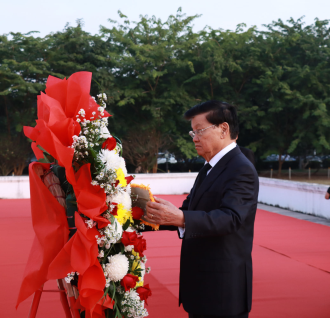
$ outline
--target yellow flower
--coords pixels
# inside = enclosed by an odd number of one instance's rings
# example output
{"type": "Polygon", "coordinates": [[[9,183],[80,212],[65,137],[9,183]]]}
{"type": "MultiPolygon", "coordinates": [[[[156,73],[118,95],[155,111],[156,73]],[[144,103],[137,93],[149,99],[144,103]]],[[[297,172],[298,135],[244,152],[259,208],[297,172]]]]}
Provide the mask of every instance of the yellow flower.
{"type": "Polygon", "coordinates": [[[142,287],[144,284],[144,282],[141,278],[140,276],[139,281],[138,283],[137,281],[136,287],[142,287]]]}
{"type": "Polygon", "coordinates": [[[119,167],[116,171],[117,176],[116,180],[120,181],[119,182],[119,186],[124,187],[128,186],[127,185],[127,180],[125,179],[125,175],[122,169],[120,168],[119,167]]]}
{"type": "Polygon", "coordinates": [[[136,252],[133,248],[132,253],[137,259],[138,261],[140,259],[139,254],[139,252],[136,252]]]}
{"type": "MultiPolygon", "coordinates": [[[[134,260],[132,266],[132,272],[136,269],[141,269],[140,262],[139,260],[134,260]]],[[[139,287],[143,286],[144,282],[142,279],[142,277],[139,277],[139,281],[137,282],[136,287],[139,287]]],[[[133,255],[139,253],[136,253],[133,249],[132,251],[133,255]]]]}
{"type": "MultiPolygon", "coordinates": [[[[140,261],[136,260],[134,260],[132,266],[132,272],[137,269],[140,269],[141,268],[140,263],[140,261]]],[[[134,251],[133,249],[132,252],[134,251]]]]}
{"type": "Polygon", "coordinates": [[[131,210],[125,210],[122,204],[118,204],[117,209],[117,215],[115,217],[117,220],[121,225],[125,224],[128,219],[130,219],[131,223],[133,223],[133,220],[131,210]]]}

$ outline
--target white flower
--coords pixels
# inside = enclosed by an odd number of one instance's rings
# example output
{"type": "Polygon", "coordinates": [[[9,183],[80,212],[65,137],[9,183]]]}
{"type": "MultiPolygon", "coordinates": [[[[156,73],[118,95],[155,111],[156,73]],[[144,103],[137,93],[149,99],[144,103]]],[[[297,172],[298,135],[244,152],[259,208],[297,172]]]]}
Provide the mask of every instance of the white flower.
{"type": "Polygon", "coordinates": [[[98,255],[99,258],[103,258],[104,256],[104,252],[102,249],[101,251],[98,255]]]}
{"type": "Polygon", "coordinates": [[[111,137],[111,135],[107,127],[105,126],[101,126],[100,129],[100,137],[106,139],[111,137]]]}
{"type": "Polygon", "coordinates": [[[132,203],[131,199],[130,194],[124,191],[117,191],[116,194],[107,197],[107,202],[115,203],[124,205],[123,206],[124,210],[130,210],[131,208],[132,203]]]}
{"type": "Polygon", "coordinates": [[[117,153],[113,150],[101,149],[98,155],[99,160],[104,163],[107,169],[110,170],[116,170],[120,168],[121,168],[126,176],[127,172],[125,164],[125,160],[117,153]]]}
{"type": "Polygon", "coordinates": [[[71,279],[72,278],[66,277],[65,278],[66,283],[70,283],[71,279]]]}
{"type": "Polygon", "coordinates": [[[77,113],[80,115],[82,116],[80,117],[85,117],[85,110],[83,109],[79,109],[81,110],[77,113]]]}
{"type": "Polygon", "coordinates": [[[106,238],[105,236],[98,237],[100,236],[96,235],[95,238],[96,236],[97,244],[102,247],[104,244],[104,242],[106,238]]]}
{"type": "Polygon", "coordinates": [[[106,283],[105,287],[108,288],[110,285],[110,279],[106,279],[106,283]]]}
{"type": "Polygon", "coordinates": [[[144,307],[144,301],[141,301],[139,296],[137,292],[133,289],[132,289],[128,292],[124,292],[124,297],[121,303],[122,305],[122,311],[127,313],[127,317],[142,318],[148,316],[148,312],[147,311],[144,307]]]}
{"type": "Polygon", "coordinates": [[[107,239],[107,243],[115,243],[120,240],[121,236],[122,236],[123,230],[122,225],[116,220],[118,219],[114,219],[113,223],[106,226],[104,230],[104,235],[105,235],[107,239]]]}
{"type": "Polygon", "coordinates": [[[85,223],[87,224],[87,228],[93,228],[94,225],[95,227],[96,223],[95,221],[94,223],[94,221],[90,219],[91,220],[86,220],[85,223]]]}
{"type": "Polygon", "coordinates": [[[140,261],[140,266],[142,270],[141,273],[141,279],[144,280],[144,278],[146,271],[145,263],[141,262],[140,261]]]}
{"type": "Polygon", "coordinates": [[[100,99],[102,99],[106,101],[107,99],[107,95],[105,93],[101,93],[96,96],[100,99]]]}
{"type": "Polygon", "coordinates": [[[107,276],[110,280],[115,282],[119,281],[127,274],[129,267],[129,262],[126,256],[121,254],[117,254],[112,256],[108,257],[109,263],[106,264],[105,273],[106,271],[107,276]]]}
{"type": "MultiPolygon", "coordinates": [[[[124,250],[125,248],[125,252],[131,252],[133,250],[134,246],[135,245],[129,245],[125,246],[124,250]]],[[[134,259],[134,256],[133,257],[134,259]]]]}

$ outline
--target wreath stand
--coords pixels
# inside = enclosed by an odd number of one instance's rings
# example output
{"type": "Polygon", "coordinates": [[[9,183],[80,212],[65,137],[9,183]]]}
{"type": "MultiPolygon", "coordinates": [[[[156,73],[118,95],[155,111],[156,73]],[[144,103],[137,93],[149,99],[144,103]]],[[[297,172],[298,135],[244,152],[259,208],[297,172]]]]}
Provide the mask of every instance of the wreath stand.
{"type": "MultiPolygon", "coordinates": [[[[76,299],[78,298],[78,291],[76,287],[67,282],[63,279],[56,279],[57,283],[58,289],[48,290],[44,290],[42,285],[35,293],[33,298],[28,316],[28,318],[35,318],[37,313],[41,298],[42,292],[60,292],[60,298],[65,314],[65,318],[81,318],[79,310],[75,308],[76,299]]],[[[41,170],[40,173],[42,180],[49,190],[62,206],[66,207],[65,194],[62,188],[61,188],[59,180],[51,170],[46,171],[44,174],[41,170]]],[[[42,169],[41,167],[38,169],[42,169]]]]}
{"type": "Polygon", "coordinates": [[[58,289],[48,290],[43,290],[43,286],[38,290],[35,293],[33,298],[28,316],[28,318],[35,318],[37,313],[41,298],[42,292],[60,292],[60,298],[65,314],[65,318],[79,318],[81,317],[78,309],[75,309],[75,301],[77,294],[76,288],[71,286],[71,284],[67,284],[62,278],[57,280],[58,289]]]}

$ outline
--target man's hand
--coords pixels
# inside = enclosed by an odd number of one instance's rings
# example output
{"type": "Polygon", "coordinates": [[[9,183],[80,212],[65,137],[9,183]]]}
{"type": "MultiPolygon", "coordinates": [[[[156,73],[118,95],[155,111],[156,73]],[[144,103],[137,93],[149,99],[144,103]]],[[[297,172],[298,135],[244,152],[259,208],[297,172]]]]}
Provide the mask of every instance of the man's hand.
{"type": "Polygon", "coordinates": [[[184,216],[183,212],[168,201],[158,198],[154,197],[156,202],[148,202],[146,208],[147,214],[144,218],[149,222],[162,225],[172,225],[180,227],[184,227],[184,216]]]}

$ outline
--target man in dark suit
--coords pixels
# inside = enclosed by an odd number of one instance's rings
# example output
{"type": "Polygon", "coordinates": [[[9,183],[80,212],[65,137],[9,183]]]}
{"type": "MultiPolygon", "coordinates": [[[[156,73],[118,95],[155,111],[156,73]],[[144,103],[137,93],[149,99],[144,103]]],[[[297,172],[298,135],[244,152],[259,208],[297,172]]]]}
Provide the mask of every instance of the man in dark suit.
{"type": "Polygon", "coordinates": [[[206,163],[200,172],[190,193],[179,209],[166,200],[158,199],[147,204],[147,219],[151,222],[167,226],[177,226],[182,242],[180,272],[180,285],[179,302],[189,314],[189,318],[235,318],[247,318],[251,309],[252,295],[252,261],[251,257],[255,216],[257,207],[258,190],[259,186],[257,173],[252,163],[244,156],[235,142],[238,134],[238,121],[235,107],[227,103],[215,101],[209,101],[193,107],[185,113],[185,118],[191,121],[193,131],[189,133],[192,138],[199,155],[205,157],[206,163]]]}

